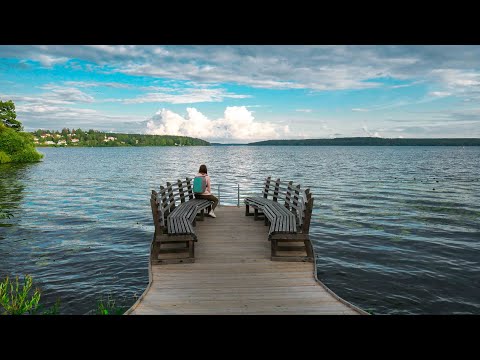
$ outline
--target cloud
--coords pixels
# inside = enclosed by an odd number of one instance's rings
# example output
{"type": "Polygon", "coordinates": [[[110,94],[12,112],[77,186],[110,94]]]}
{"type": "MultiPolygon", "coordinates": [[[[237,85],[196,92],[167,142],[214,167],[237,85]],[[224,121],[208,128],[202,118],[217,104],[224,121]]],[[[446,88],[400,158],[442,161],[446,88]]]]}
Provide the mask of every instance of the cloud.
{"type": "Polygon", "coordinates": [[[68,103],[74,103],[78,102],[89,103],[94,102],[94,98],[90,95],[76,88],[66,87],[48,84],[39,88],[52,91],[48,93],[40,95],[40,98],[43,97],[47,99],[60,99],[68,103]]]}
{"type": "Polygon", "coordinates": [[[65,127],[75,128],[80,127],[86,129],[94,128],[93,129],[113,131],[115,130],[124,131],[124,129],[128,129],[136,133],[140,133],[144,128],[143,117],[127,115],[114,115],[104,113],[95,109],[81,108],[77,108],[65,106],[57,106],[49,104],[33,103],[17,105],[16,107],[18,118],[22,121],[27,131],[35,130],[40,128],[47,129],[61,129],[65,127]]]}
{"type": "Polygon", "coordinates": [[[382,137],[377,131],[373,132],[373,133],[369,131],[367,125],[365,124],[363,124],[362,129],[367,136],[370,137],[378,137],[378,138],[382,137]]]}
{"type": "Polygon", "coordinates": [[[99,82],[91,81],[87,82],[79,81],[65,81],[63,84],[76,87],[100,87],[121,88],[132,88],[133,86],[129,84],[114,82],[99,82]]]}
{"type": "Polygon", "coordinates": [[[26,96],[13,94],[0,94],[0,98],[12,100],[16,102],[31,104],[58,105],[63,104],[90,103],[94,102],[94,98],[90,95],[78,89],[47,84],[40,88],[50,92],[44,92],[37,95],[30,95],[26,96]]]}
{"type": "MultiPolygon", "coordinates": [[[[48,66],[71,60],[73,66],[89,66],[97,71],[116,72],[133,75],[202,82],[235,83],[254,87],[278,89],[310,89],[317,90],[362,89],[384,86],[380,82],[374,80],[380,78],[393,78],[416,81],[420,78],[431,78],[443,83],[448,76],[432,72],[432,69],[452,69],[458,71],[477,68],[480,49],[470,46],[449,47],[445,46],[178,46],[102,45],[69,46],[53,45],[33,46],[0,46],[0,57],[41,61],[43,65],[48,66]],[[77,61],[88,62],[82,64],[77,61]]],[[[393,87],[407,86],[410,84],[400,84],[393,87]]],[[[472,74],[478,74],[478,70],[472,70],[472,74]]]]}
{"type": "Polygon", "coordinates": [[[480,46],[366,46],[362,45],[324,46],[163,46],[143,45],[96,45],[74,46],[50,45],[14,46],[0,46],[0,57],[39,61],[45,66],[51,66],[70,60],[69,65],[100,72],[124,74],[211,83],[234,83],[254,87],[276,89],[309,89],[321,91],[347,89],[365,89],[386,86],[392,88],[404,87],[426,81],[435,82],[441,91],[450,87],[459,86],[466,92],[479,85],[480,70],[477,65],[480,54],[480,46]],[[377,79],[388,78],[411,81],[407,84],[387,85],[377,79]]]}
{"type": "Polygon", "coordinates": [[[441,91],[432,91],[434,92],[430,92],[429,95],[436,97],[446,97],[452,95],[452,93],[451,92],[441,91]]]}
{"type": "Polygon", "coordinates": [[[370,110],[363,108],[352,108],[351,111],[356,112],[367,112],[370,110]]]}
{"type": "Polygon", "coordinates": [[[277,138],[289,132],[288,126],[280,126],[267,122],[259,122],[255,120],[251,112],[244,106],[232,106],[225,109],[223,117],[215,120],[210,119],[194,108],[187,108],[187,115],[184,117],[168,109],[161,109],[148,121],[146,133],[150,134],[165,135],[178,135],[195,137],[205,139],[212,141],[232,141],[237,142],[254,140],[273,139],[277,138]]]}
{"type": "Polygon", "coordinates": [[[310,113],[314,110],[310,109],[296,109],[297,112],[301,112],[310,113]]]}
{"type": "Polygon", "coordinates": [[[442,90],[438,91],[434,91],[429,93],[431,96],[440,97],[452,96],[453,95],[469,98],[470,97],[480,99],[480,72],[469,69],[435,69],[431,71],[432,78],[437,81],[442,90]]]}
{"type": "MultiPolygon", "coordinates": [[[[242,95],[229,93],[222,89],[214,89],[202,88],[198,89],[194,88],[192,89],[186,89],[181,91],[180,93],[176,91],[168,93],[166,92],[155,92],[149,93],[130,99],[123,99],[122,101],[127,104],[145,103],[152,102],[163,102],[177,104],[207,102],[221,102],[225,98],[248,98],[252,96],[248,95],[242,95]]],[[[164,89],[168,90],[172,91],[172,89],[164,89]]]]}
{"type": "Polygon", "coordinates": [[[65,63],[69,59],[65,57],[56,57],[44,54],[39,54],[35,56],[31,59],[38,61],[43,65],[46,67],[51,67],[56,64],[65,63]]]}

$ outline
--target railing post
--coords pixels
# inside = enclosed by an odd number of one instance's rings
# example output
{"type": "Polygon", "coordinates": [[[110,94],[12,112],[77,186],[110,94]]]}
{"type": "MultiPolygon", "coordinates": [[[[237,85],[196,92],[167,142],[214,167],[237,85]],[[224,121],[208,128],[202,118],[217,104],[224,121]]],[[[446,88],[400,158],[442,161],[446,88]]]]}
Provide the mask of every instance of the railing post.
{"type": "Polygon", "coordinates": [[[240,207],[240,185],[238,184],[237,183],[238,187],[238,192],[237,203],[237,207],[240,207]]]}
{"type": "Polygon", "coordinates": [[[220,184],[218,184],[218,205],[220,205],[220,184]]]}

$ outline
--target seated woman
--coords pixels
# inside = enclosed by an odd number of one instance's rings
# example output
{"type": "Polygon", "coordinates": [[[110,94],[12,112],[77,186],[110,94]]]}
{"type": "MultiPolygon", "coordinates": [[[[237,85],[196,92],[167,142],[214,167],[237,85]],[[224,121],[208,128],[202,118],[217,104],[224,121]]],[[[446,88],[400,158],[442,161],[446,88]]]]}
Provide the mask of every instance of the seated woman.
{"type": "Polygon", "coordinates": [[[204,199],[208,200],[213,201],[212,207],[208,215],[214,218],[217,216],[213,213],[218,203],[218,199],[211,192],[211,182],[210,178],[208,174],[206,165],[201,165],[198,173],[195,177],[204,178],[200,180],[202,180],[203,186],[201,190],[196,189],[195,184],[195,179],[194,182],[194,192],[195,198],[200,199],[204,199]]]}

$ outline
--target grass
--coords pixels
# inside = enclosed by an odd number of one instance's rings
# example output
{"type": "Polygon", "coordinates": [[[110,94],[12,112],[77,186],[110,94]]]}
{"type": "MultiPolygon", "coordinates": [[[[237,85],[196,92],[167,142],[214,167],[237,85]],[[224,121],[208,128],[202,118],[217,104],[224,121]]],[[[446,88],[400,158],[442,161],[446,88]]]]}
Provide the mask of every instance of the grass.
{"type": "Polygon", "coordinates": [[[54,305],[50,308],[44,311],[43,311],[42,315],[59,315],[60,309],[60,299],[57,299],[54,305]]]}
{"type": "Polygon", "coordinates": [[[3,314],[10,315],[14,315],[33,314],[38,309],[41,294],[38,288],[32,290],[33,283],[32,276],[26,275],[23,280],[23,284],[20,283],[18,275],[13,282],[8,277],[0,283],[0,305],[4,310],[3,314]]]}
{"type": "MultiPolygon", "coordinates": [[[[0,282],[0,312],[5,315],[60,315],[60,299],[57,299],[55,303],[52,307],[46,309],[40,304],[41,292],[39,288],[33,288],[33,278],[29,275],[25,275],[23,281],[20,281],[19,276],[15,277],[15,280],[11,280],[8,276],[0,282]]],[[[105,297],[101,296],[97,303],[97,307],[89,312],[90,315],[123,315],[130,306],[124,305],[129,302],[125,298],[119,302],[110,294],[105,297]]]]}
{"type": "Polygon", "coordinates": [[[108,294],[105,300],[103,297],[97,302],[97,307],[95,313],[95,315],[122,315],[126,311],[128,307],[126,306],[117,304],[116,300],[114,299],[113,298],[111,294],[108,294]]]}

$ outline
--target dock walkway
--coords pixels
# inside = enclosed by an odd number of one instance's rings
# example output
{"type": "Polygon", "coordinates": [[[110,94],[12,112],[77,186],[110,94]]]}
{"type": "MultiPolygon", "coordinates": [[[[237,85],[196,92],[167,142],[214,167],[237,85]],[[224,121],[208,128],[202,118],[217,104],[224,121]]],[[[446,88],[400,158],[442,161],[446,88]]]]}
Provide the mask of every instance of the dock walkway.
{"type": "Polygon", "coordinates": [[[267,239],[268,230],[263,221],[256,221],[244,215],[244,208],[221,206],[215,211],[217,218],[206,217],[204,222],[197,222],[196,232],[199,239],[195,247],[195,263],[156,265],[150,266],[150,283],[143,295],[126,313],[131,315],[158,314],[277,314],[366,314],[362,310],[340,299],[317,280],[314,271],[314,263],[304,262],[279,262],[270,260],[270,243],[267,239]]]}

